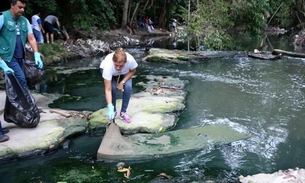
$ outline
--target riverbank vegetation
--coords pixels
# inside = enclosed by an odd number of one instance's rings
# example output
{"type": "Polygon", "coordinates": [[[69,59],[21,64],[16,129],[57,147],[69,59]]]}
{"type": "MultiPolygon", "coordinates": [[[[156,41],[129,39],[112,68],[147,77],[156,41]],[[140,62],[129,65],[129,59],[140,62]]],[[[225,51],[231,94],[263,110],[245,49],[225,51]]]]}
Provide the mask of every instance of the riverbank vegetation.
{"type": "MultiPolygon", "coordinates": [[[[143,17],[150,17],[155,27],[162,29],[170,30],[173,19],[178,20],[178,25],[187,25],[187,35],[191,35],[199,45],[205,45],[206,48],[215,49],[230,48],[230,34],[232,31],[243,31],[258,34],[270,27],[282,28],[286,30],[302,29],[304,24],[305,16],[304,14],[305,8],[303,0],[289,1],[291,0],[280,0],[268,1],[252,0],[248,1],[238,0],[232,0],[228,1],[222,0],[209,0],[207,1],[199,0],[118,0],[109,1],[103,0],[71,0],[67,1],[57,0],[52,1],[42,0],[32,0],[28,1],[25,16],[30,19],[36,9],[41,10],[41,17],[44,18],[49,14],[53,14],[59,17],[61,22],[66,28],[68,32],[76,29],[89,31],[89,33],[94,31],[93,27],[98,27],[98,31],[102,31],[121,28],[125,28],[129,30],[136,30],[141,28],[140,23],[143,17]]],[[[0,5],[0,9],[4,10],[9,8],[9,1],[0,5]]]]}

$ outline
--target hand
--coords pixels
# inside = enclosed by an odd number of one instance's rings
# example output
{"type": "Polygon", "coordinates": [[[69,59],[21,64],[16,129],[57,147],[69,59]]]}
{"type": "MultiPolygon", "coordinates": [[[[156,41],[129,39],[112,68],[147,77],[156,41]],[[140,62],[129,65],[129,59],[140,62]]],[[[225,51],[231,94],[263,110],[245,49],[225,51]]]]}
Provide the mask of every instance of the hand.
{"type": "Polygon", "coordinates": [[[10,68],[8,67],[4,60],[0,60],[0,67],[4,70],[2,71],[6,74],[13,73],[15,72],[10,68]]]}
{"type": "Polygon", "coordinates": [[[37,68],[42,69],[43,67],[43,63],[41,59],[41,56],[39,52],[34,52],[34,54],[35,64],[39,67],[37,68]]]}
{"type": "Polygon", "coordinates": [[[124,85],[121,81],[119,84],[118,82],[117,89],[119,90],[123,92],[124,92],[124,85]]]}
{"type": "Polygon", "coordinates": [[[108,110],[108,114],[107,112],[108,118],[109,120],[113,120],[114,118],[114,108],[113,104],[108,104],[107,106],[108,110]]]}

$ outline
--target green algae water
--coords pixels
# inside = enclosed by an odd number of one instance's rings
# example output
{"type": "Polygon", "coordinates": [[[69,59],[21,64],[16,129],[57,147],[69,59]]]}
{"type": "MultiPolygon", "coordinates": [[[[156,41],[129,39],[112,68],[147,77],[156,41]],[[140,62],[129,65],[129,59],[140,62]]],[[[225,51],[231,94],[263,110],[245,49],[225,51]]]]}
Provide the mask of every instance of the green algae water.
{"type": "MultiPolygon", "coordinates": [[[[158,174],[165,173],[171,177],[170,182],[202,182],[211,181],[223,183],[232,182],[238,182],[238,176],[242,175],[246,176],[263,172],[268,173],[295,167],[305,168],[305,136],[304,132],[305,126],[305,72],[303,59],[285,58],[273,61],[255,59],[247,57],[226,58],[204,60],[197,64],[180,65],[164,63],[149,63],[139,62],[138,76],[134,81],[134,85],[141,80],[141,75],[151,74],[177,77],[190,82],[187,86],[186,110],[180,115],[177,124],[173,130],[189,128],[212,124],[225,124],[244,132],[252,134],[250,139],[240,141],[227,145],[215,146],[195,152],[159,159],[153,159],[149,161],[130,161],[124,163],[132,168],[131,179],[126,179],[122,173],[116,171],[116,162],[96,161],[96,154],[104,133],[104,129],[98,129],[90,133],[70,139],[71,143],[68,148],[22,160],[17,160],[1,163],[0,174],[0,182],[11,183],[54,183],[58,182],[77,183],[124,182],[137,182],[141,183],[154,182],[162,182],[158,174]]],[[[51,80],[46,82],[46,92],[65,94],[62,98],[54,102],[51,106],[67,109],[84,110],[96,110],[105,106],[103,95],[103,84],[98,68],[100,59],[95,60],[79,61],[80,64],[90,64],[97,68],[70,74],[60,74],[51,80]]],[[[139,60],[145,55],[145,49],[126,49],[139,60]]],[[[134,93],[142,89],[136,87],[134,93]]]]}

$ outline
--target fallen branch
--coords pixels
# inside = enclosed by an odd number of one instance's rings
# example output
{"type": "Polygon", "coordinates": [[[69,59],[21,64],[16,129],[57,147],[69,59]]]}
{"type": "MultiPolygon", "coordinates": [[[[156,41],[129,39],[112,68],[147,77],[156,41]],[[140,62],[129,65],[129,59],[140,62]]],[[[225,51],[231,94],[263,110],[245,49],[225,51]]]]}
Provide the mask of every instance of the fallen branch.
{"type": "Polygon", "coordinates": [[[71,114],[61,111],[53,109],[48,110],[52,113],[56,113],[61,115],[62,116],[66,117],[67,118],[71,117],[71,114]]]}
{"type": "Polygon", "coordinates": [[[292,52],[278,49],[274,49],[272,53],[273,54],[277,55],[281,54],[290,56],[295,57],[300,57],[305,58],[305,54],[296,52],[292,52]]]}

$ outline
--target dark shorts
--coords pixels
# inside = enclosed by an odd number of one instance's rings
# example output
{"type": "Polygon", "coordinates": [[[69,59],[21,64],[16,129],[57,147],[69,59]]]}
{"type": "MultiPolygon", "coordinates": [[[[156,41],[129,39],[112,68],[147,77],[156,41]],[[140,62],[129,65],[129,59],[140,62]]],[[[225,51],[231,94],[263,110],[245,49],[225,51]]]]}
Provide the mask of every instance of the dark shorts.
{"type": "Polygon", "coordinates": [[[54,30],[53,25],[48,22],[44,21],[43,24],[44,29],[46,33],[52,33],[50,34],[54,33],[54,30]]]}

